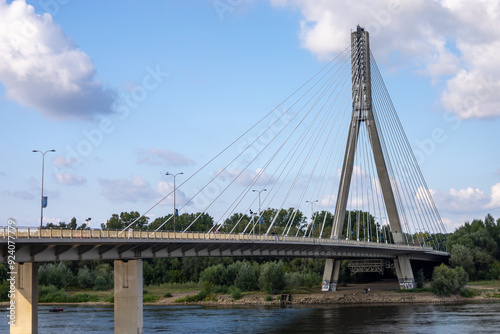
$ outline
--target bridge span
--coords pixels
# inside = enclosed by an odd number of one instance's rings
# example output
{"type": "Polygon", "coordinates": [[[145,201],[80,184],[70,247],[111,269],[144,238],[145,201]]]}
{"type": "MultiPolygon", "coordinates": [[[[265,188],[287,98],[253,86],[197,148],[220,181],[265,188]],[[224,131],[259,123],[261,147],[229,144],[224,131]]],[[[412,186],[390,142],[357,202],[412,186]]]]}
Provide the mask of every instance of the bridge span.
{"type": "Polygon", "coordinates": [[[179,232],[136,230],[123,232],[108,230],[82,230],[60,229],[18,228],[10,230],[6,227],[0,233],[0,254],[3,262],[8,262],[9,250],[7,240],[9,236],[16,239],[16,262],[37,262],[95,260],[136,259],[163,257],[303,257],[348,259],[353,258],[368,258],[395,259],[401,255],[407,255],[410,260],[441,261],[447,257],[447,253],[423,246],[309,237],[295,237],[287,236],[194,232],[179,232]]]}
{"type": "Polygon", "coordinates": [[[15,288],[15,326],[11,326],[10,333],[38,333],[38,263],[52,261],[114,260],[114,309],[115,333],[142,333],[143,323],[143,270],[142,259],[160,257],[304,257],[326,258],[325,270],[323,278],[323,291],[336,290],[340,267],[341,259],[376,259],[393,261],[402,288],[411,288],[413,283],[410,260],[443,261],[447,259],[448,253],[421,246],[320,238],[265,235],[190,232],[176,232],[139,230],[125,231],[22,228],[4,227],[0,232],[0,260],[9,264],[12,283],[15,288]]]}

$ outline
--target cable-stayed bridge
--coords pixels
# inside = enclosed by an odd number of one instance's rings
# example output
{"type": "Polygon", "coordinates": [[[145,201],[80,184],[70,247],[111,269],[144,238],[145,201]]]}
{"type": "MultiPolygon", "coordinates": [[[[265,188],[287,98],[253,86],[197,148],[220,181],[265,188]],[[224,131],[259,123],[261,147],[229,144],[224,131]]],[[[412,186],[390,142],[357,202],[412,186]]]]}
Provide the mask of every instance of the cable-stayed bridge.
{"type": "Polygon", "coordinates": [[[412,288],[415,284],[410,260],[442,261],[448,257],[444,247],[445,229],[391,100],[369,46],[369,33],[359,26],[351,35],[351,44],[281,103],[181,183],[174,187],[172,191],[120,231],[4,228],[0,245],[1,256],[15,274],[16,302],[19,312],[17,321],[25,326],[11,326],[11,333],[37,333],[37,262],[92,259],[115,259],[115,333],[142,333],[142,259],[153,257],[214,256],[318,257],[326,259],[323,281],[323,291],[337,290],[341,259],[368,259],[381,261],[358,263],[357,270],[377,270],[389,261],[396,271],[401,288],[412,288]],[[174,198],[172,214],[152,230],[137,230],[140,217],[164,208],[159,204],[170,198],[174,198]],[[176,222],[177,212],[199,211],[181,229],[176,222]],[[209,212],[215,220],[199,232],[194,232],[209,212]],[[175,203],[176,191],[186,194],[175,203]]]}

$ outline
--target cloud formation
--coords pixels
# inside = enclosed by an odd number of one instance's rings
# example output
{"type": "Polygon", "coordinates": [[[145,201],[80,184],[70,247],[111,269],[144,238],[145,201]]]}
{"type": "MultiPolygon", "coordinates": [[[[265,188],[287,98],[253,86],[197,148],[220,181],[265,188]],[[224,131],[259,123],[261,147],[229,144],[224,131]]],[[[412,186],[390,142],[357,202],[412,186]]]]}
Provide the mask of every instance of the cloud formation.
{"type": "Polygon", "coordinates": [[[137,154],[138,163],[143,164],[153,165],[174,166],[185,166],[194,164],[194,161],[188,157],[168,149],[160,149],[151,148],[147,149],[138,149],[137,154]]]}
{"type": "Polygon", "coordinates": [[[54,176],[56,180],[57,183],[65,185],[81,185],[86,183],[86,178],[82,176],[77,175],[68,173],[69,172],[65,172],[63,173],[55,173],[54,176]]]}
{"type": "Polygon", "coordinates": [[[151,200],[155,198],[157,194],[148,182],[141,177],[133,174],[130,179],[121,178],[112,180],[110,179],[99,178],[98,182],[101,187],[101,194],[110,201],[119,203],[128,202],[132,202],[134,203],[140,200],[151,200]]]}
{"type": "Polygon", "coordinates": [[[96,70],[89,56],[77,47],[71,39],[66,36],[59,25],[54,22],[50,14],[37,15],[33,7],[20,0],[8,4],[5,0],[0,0],[0,81],[5,88],[7,98],[27,107],[33,108],[47,117],[55,120],[74,119],[91,119],[100,114],[108,114],[112,112],[112,108],[116,95],[114,91],[103,86],[96,78],[96,70]]]}
{"type": "Polygon", "coordinates": [[[500,21],[500,2],[488,0],[443,0],[439,1],[417,0],[396,1],[392,0],[377,1],[363,0],[352,2],[337,0],[326,1],[308,0],[270,0],[275,7],[300,11],[303,18],[300,23],[299,36],[302,46],[323,59],[332,59],[333,55],[345,49],[350,44],[349,33],[358,22],[370,32],[372,50],[379,60],[386,61],[390,58],[391,62],[395,67],[412,65],[414,72],[431,77],[434,82],[438,79],[446,80],[446,84],[441,96],[441,102],[445,109],[455,114],[462,119],[500,117],[500,111],[500,21]]]}

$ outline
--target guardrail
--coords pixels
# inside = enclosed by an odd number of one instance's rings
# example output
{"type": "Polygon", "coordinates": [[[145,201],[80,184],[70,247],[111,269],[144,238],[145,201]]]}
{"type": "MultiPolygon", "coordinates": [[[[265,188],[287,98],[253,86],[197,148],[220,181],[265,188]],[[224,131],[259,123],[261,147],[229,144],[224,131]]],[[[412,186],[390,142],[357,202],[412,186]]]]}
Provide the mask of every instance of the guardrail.
{"type": "Polygon", "coordinates": [[[296,242],[312,244],[324,244],[326,245],[337,244],[393,248],[413,250],[434,250],[430,247],[373,242],[309,237],[296,237],[276,235],[233,234],[225,233],[187,232],[160,231],[156,232],[147,230],[129,230],[125,231],[115,230],[102,230],[98,229],[92,230],[62,229],[43,229],[30,227],[24,228],[0,227],[0,241],[9,237],[32,239],[43,239],[47,238],[52,239],[148,239],[171,240],[228,240],[248,242],[263,241],[286,242],[296,242]]]}

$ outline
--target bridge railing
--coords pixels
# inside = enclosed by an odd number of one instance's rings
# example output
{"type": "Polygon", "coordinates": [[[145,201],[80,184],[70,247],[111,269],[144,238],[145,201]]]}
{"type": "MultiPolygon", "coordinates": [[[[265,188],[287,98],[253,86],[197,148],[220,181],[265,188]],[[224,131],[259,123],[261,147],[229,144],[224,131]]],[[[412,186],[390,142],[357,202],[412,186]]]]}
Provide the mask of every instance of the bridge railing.
{"type": "Polygon", "coordinates": [[[134,239],[187,240],[226,240],[246,242],[270,242],[268,241],[281,242],[308,243],[313,244],[326,244],[366,245],[390,248],[427,249],[433,249],[430,247],[424,247],[416,245],[388,244],[375,242],[322,238],[273,235],[240,234],[220,233],[192,232],[186,232],[160,231],[156,232],[147,230],[129,230],[125,231],[115,230],[106,230],[96,229],[92,230],[60,229],[54,228],[44,229],[29,227],[25,228],[21,227],[0,227],[0,239],[5,239],[9,237],[18,238],[39,239],[43,238],[66,239],[134,239]]]}

